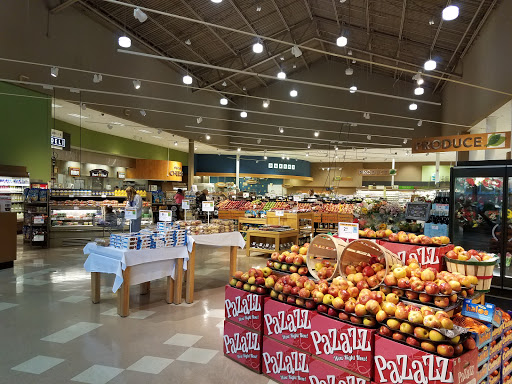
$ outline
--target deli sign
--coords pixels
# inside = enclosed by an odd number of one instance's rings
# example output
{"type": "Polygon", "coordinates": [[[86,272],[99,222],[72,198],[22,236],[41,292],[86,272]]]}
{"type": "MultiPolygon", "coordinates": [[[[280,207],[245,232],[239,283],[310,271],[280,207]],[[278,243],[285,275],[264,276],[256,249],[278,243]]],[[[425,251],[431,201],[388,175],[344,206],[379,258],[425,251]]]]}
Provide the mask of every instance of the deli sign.
{"type": "Polygon", "coordinates": [[[488,133],[465,135],[446,136],[426,138],[417,138],[413,139],[412,148],[412,153],[448,152],[459,151],[487,150],[492,149],[499,149],[510,148],[510,132],[497,132],[493,133],[488,133]]]}

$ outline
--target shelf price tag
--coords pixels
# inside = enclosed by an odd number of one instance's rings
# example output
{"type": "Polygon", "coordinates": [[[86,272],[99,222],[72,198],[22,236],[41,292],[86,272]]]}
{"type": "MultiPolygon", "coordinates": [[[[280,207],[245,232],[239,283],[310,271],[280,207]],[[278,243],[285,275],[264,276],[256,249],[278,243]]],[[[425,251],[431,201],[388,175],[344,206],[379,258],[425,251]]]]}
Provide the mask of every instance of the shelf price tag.
{"type": "Polygon", "coordinates": [[[202,210],[205,212],[213,212],[215,208],[214,203],[215,205],[214,201],[203,201],[202,204],[202,210]]]}
{"type": "Polygon", "coordinates": [[[249,196],[249,192],[243,192],[243,198],[248,198],[249,196]]]}
{"type": "Polygon", "coordinates": [[[284,215],[284,210],[277,210],[275,211],[276,217],[283,217],[284,215]]]}
{"type": "Polygon", "coordinates": [[[190,209],[190,201],[188,200],[183,200],[182,203],[182,209],[186,210],[190,209]]]}
{"type": "Polygon", "coordinates": [[[34,224],[44,224],[44,218],[41,216],[35,216],[33,222],[34,220],[34,224]]]}
{"type": "Polygon", "coordinates": [[[137,215],[136,208],[126,208],[125,211],[125,219],[133,220],[137,219],[137,215]]]}
{"type": "Polygon", "coordinates": [[[294,195],[293,197],[293,201],[295,202],[299,202],[302,201],[302,196],[300,195],[294,195]]]}
{"type": "Polygon", "coordinates": [[[358,238],[359,240],[359,227],[357,223],[347,223],[339,222],[338,225],[338,236],[342,238],[353,239],[357,240],[358,238]]]}
{"type": "Polygon", "coordinates": [[[101,198],[105,198],[108,196],[106,194],[102,194],[101,197],[101,198]]]}
{"type": "Polygon", "coordinates": [[[159,213],[159,220],[162,221],[168,222],[172,221],[173,216],[171,210],[160,210],[159,213]]]}
{"type": "Polygon", "coordinates": [[[43,242],[45,240],[45,236],[43,235],[34,235],[33,237],[33,241],[36,242],[43,242]]]}

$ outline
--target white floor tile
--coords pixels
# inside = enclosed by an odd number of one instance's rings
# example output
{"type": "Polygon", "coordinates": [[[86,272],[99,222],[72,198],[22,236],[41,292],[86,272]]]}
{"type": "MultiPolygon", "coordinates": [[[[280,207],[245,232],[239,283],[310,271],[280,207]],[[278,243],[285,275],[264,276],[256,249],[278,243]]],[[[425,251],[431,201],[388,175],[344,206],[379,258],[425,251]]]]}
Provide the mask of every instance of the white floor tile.
{"type": "Polygon", "coordinates": [[[202,338],[202,336],[189,334],[183,334],[180,333],[176,334],[163,344],[178,345],[176,346],[190,347],[193,345],[202,338]]]}
{"type": "Polygon", "coordinates": [[[87,296],[69,296],[58,301],[62,302],[73,303],[77,303],[91,298],[87,296]]]}
{"type": "Polygon", "coordinates": [[[36,374],[40,374],[59,364],[65,360],[63,359],[39,355],[10,369],[14,370],[29,373],[36,374]]]}
{"type": "Polygon", "coordinates": [[[38,280],[34,279],[27,279],[22,277],[18,277],[14,282],[11,283],[20,284],[34,286],[40,286],[49,284],[49,281],[38,280]]]}
{"type": "MultiPolygon", "coordinates": [[[[135,319],[144,319],[150,316],[156,312],[154,311],[150,311],[140,310],[142,311],[137,311],[135,312],[131,311],[129,316],[128,317],[128,318],[135,319]]],[[[118,317],[117,308],[112,308],[102,313],[101,314],[101,315],[118,317]]]]}
{"type": "Polygon", "coordinates": [[[59,343],[66,343],[95,329],[103,325],[101,324],[84,322],[80,322],[55,333],[41,339],[43,341],[47,341],[59,343]]]}
{"type": "Polygon", "coordinates": [[[123,369],[118,368],[99,365],[93,365],[93,366],[84,371],[71,379],[73,381],[90,384],[105,384],[112,379],[121,373],[123,369]]]}
{"type": "Polygon", "coordinates": [[[223,309],[214,309],[207,311],[205,314],[206,317],[222,318],[223,320],[225,317],[225,310],[223,309]]]}
{"type": "Polygon", "coordinates": [[[149,356],[144,356],[139,360],[126,369],[128,370],[140,372],[152,374],[158,374],[170,364],[175,360],[157,357],[149,356]]]}
{"type": "Polygon", "coordinates": [[[106,311],[101,313],[101,315],[112,316],[118,316],[117,313],[117,308],[112,308],[106,311]]]}
{"type": "Polygon", "coordinates": [[[229,260],[227,254],[226,257],[215,257],[208,260],[204,261],[205,264],[216,263],[228,262],[229,260]]]}
{"type": "Polygon", "coordinates": [[[198,363],[202,364],[206,364],[216,355],[218,351],[214,350],[198,348],[188,348],[182,355],[177,358],[177,360],[182,361],[198,363]]]}
{"type": "Polygon", "coordinates": [[[18,306],[18,304],[11,303],[5,302],[0,302],[0,311],[14,307],[18,306]]]}
{"type": "Polygon", "coordinates": [[[216,326],[218,328],[223,329],[224,327],[224,321],[219,322],[216,326]]]}

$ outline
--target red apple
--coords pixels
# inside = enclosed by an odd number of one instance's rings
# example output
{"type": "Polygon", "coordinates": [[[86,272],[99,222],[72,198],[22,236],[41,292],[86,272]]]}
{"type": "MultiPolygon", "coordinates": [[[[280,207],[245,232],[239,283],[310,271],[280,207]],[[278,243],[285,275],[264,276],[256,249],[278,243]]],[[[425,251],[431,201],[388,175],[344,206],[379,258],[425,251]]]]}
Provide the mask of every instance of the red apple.
{"type": "Polygon", "coordinates": [[[381,326],[379,329],[379,334],[380,334],[387,337],[392,337],[393,332],[388,328],[384,326],[381,326]]]}
{"type": "Polygon", "coordinates": [[[398,287],[402,289],[410,289],[410,283],[409,278],[405,277],[398,279],[398,287]]]}
{"type": "Polygon", "coordinates": [[[434,303],[437,307],[444,308],[448,307],[450,303],[450,302],[448,297],[440,297],[438,296],[434,298],[434,303]]]}
{"type": "Polygon", "coordinates": [[[437,353],[441,355],[442,356],[450,358],[453,357],[454,354],[454,350],[453,346],[446,344],[441,344],[437,346],[437,353]]]}
{"type": "Polygon", "coordinates": [[[349,301],[345,302],[345,308],[344,308],[347,313],[353,313],[355,312],[355,308],[356,304],[354,301],[349,301]]]}
{"type": "Polygon", "coordinates": [[[439,286],[438,286],[433,282],[427,282],[425,285],[425,290],[427,294],[432,295],[437,295],[439,292],[439,286]]]}
{"type": "Polygon", "coordinates": [[[419,280],[415,280],[412,284],[411,282],[411,289],[412,289],[417,292],[423,292],[425,287],[425,283],[424,282],[419,280]]]}
{"type": "Polygon", "coordinates": [[[345,314],[347,313],[341,312],[340,312],[338,316],[339,319],[341,320],[348,321],[349,319],[349,315],[345,314]]]}
{"type": "Polygon", "coordinates": [[[330,316],[334,317],[338,317],[338,311],[336,311],[336,310],[332,308],[328,308],[327,314],[330,316]]]}
{"type": "Polygon", "coordinates": [[[416,338],[412,337],[407,337],[406,342],[409,345],[415,347],[420,347],[420,343],[416,338]]]}
{"type": "Polygon", "coordinates": [[[356,287],[349,287],[347,291],[350,295],[352,297],[357,298],[359,295],[360,290],[356,287]]]}
{"type": "Polygon", "coordinates": [[[376,315],[381,309],[380,305],[379,304],[376,300],[371,299],[366,303],[365,307],[367,312],[372,315],[376,315]]]}
{"type": "Polygon", "coordinates": [[[384,284],[388,286],[396,286],[397,284],[397,280],[395,276],[391,273],[390,273],[386,275],[384,279],[384,284]]]}
{"type": "Polygon", "coordinates": [[[429,295],[424,293],[420,293],[419,296],[419,301],[421,301],[423,303],[428,303],[432,301],[432,296],[429,295]]]}
{"type": "Polygon", "coordinates": [[[425,341],[423,342],[421,342],[421,348],[426,351],[429,352],[436,352],[437,348],[436,347],[433,343],[425,341]]]}
{"type": "Polygon", "coordinates": [[[405,341],[406,337],[400,333],[399,332],[395,332],[395,334],[394,332],[392,338],[397,341],[405,341]]]}
{"type": "Polygon", "coordinates": [[[362,280],[364,281],[359,281],[356,285],[356,286],[360,291],[366,288],[367,290],[369,287],[369,286],[367,282],[368,281],[362,280]]]}
{"type": "Polygon", "coordinates": [[[429,333],[425,328],[419,327],[415,327],[414,332],[415,337],[416,337],[420,339],[428,339],[429,337],[429,333]]]}
{"type": "Polygon", "coordinates": [[[364,268],[362,273],[363,273],[364,276],[369,277],[374,275],[375,273],[374,269],[370,266],[368,266],[364,268]]]}
{"type": "Polygon", "coordinates": [[[328,307],[327,306],[323,304],[319,304],[317,307],[317,311],[321,313],[327,313],[328,309],[328,307]]]}
{"type": "Polygon", "coordinates": [[[405,293],[407,298],[410,300],[417,300],[419,298],[419,294],[416,292],[410,291],[406,291],[405,293]]]}

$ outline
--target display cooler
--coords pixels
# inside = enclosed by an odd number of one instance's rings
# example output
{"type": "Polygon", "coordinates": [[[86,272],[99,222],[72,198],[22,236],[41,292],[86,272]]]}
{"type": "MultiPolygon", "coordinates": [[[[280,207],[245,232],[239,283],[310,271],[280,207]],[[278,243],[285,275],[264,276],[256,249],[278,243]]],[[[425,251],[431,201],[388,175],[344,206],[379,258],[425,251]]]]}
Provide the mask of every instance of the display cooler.
{"type": "Polygon", "coordinates": [[[451,168],[450,231],[450,237],[455,245],[461,245],[465,250],[474,249],[495,253],[501,260],[495,267],[492,280],[491,293],[501,296],[506,296],[511,293],[502,290],[512,290],[512,161],[482,161],[480,162],[461,162],[455,167],[451,168]]]}

